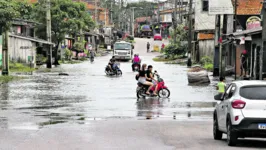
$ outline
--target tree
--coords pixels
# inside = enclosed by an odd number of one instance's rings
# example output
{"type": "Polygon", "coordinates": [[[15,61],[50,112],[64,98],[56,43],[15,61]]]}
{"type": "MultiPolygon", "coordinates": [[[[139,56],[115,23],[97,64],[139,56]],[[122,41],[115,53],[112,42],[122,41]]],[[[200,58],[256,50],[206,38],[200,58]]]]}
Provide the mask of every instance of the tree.
{"type": "Polygon", "coordinates": [[[11,24],[12,20],[19,16],[19,11],[18,13],[16,6],[17,8],[17,6],[14,0],[0,0],[0,34],[1,36],[2,32],[4,32],[8,30],[11,24]]]}
{"type": "MultiPolygon", "coordinates": [[[[186,27],[182,24],[181,24],[177,26],[176,31],[176,42],[174,42],[174,39],[172,39],[170,40],[170,44],[166,46],[164,50],[165,54],[169,57],[172,57],[178,55],[182,55],[187,52],[188,48],[187,42],[186,42],[188,37],[188,33],[187,30],[183,29],[186,27]]],[[[171,33],[171,37],[174,37],[174,32],[172,29],[171,33]]]]}
{"type": "MultiPolygon", "coordinates": [[[[65,35],[68,34],[73,34],[75,37],[82,30],[88,30],[94,27],[94,23],[91,18],[86,9],[86,7],[84,3],[80,2],[74,2],[71,0],[52,0],[51,3],[51,9],[52,41],[56,44],[55,53],[55,64],[57,65],[59,64],[58,59],[58,52],[59,44],[65,39],[65,35]]],[[[42,23],[44,25],[40,25],[39,28],[40,33],[39,36],[44,37],[46,29],[45,28],[46,21],[45,17],[46,5],[45,0],[39,0],[39,3],[35,4],[34,11],[37,12],[34,17],[38,20],[37,21],[42,23]]]]}

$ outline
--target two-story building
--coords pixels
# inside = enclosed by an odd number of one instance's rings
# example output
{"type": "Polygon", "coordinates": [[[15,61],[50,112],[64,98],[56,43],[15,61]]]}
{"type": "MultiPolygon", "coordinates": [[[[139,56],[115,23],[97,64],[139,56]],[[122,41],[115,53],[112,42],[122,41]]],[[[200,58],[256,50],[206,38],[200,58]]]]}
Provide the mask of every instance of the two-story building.
{"type": "MultiPolygon", "coordinates": [[[[159,3],[159,13],[160,17],[161,31],[162,35],[166,36],[169,35],[169,29],[173,24],[174,15],[175,7],[175,0],[167,0],[167,1],[159,3]]],[[[177,2],[176,19],[177,23],[182,23],[186,22],[186,18],[185,15],[187,11],[188,1],[189,0],[180,0],[177,2]]]]}
{"type": "Polygon", "coordinates": [[[194,25],[195,41],[193,57],[195,61],[199,62],[201,58],[205,56],[210,56],[208,57],[213,58],[214,52],[214,43],[215,19],[215,15],[209,15],[209,0],[194,0],[195,2],[194,13],[195,21],[194,25]]]}

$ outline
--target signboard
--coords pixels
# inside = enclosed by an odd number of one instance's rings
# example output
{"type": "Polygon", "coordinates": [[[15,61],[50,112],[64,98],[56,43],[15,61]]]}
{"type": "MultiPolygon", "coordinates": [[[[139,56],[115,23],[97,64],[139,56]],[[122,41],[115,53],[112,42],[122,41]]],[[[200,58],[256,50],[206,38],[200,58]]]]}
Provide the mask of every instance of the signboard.
{"type": "Polygon", "coordinates": [[[256,16],[251,16],[253,17],[248,18],[246,22],[246,30],[254,29],[257,28],[261,27],[261,19],[260,18],[256,16]]]}
{"type": "Polygon", "coordinates": [[[234,9],[232,4],[232,0],[209,0],[209,14],[212,15],[218,15],[222,14],[220,15],[227,14],[234,14],[234,9]]]}

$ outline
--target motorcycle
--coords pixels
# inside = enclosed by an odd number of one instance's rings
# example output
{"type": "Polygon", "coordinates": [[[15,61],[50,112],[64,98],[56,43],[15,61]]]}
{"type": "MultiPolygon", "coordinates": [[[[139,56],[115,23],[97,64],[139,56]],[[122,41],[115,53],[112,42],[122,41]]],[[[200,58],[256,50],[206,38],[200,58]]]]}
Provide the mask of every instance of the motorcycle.
{"type": "MultiPolygon", "coordinates": [[[[169,98],[170,96],[170,91],[167,86],[165,86],[164,80],[161,78],[160,77],[155,70],[156,73],[154,74],[157,78],[158,84],[157,82],[158,87],[158,97],[162,98],[169,98]]],[[[155,86],[153,87],[152,88],[149,92],[151,94],[147,95],[146,92],[149,87],[149,86],[141,84],[142,83],[138,83],[137,90],[136,88],[137,98],[144,98],[149,96],[152,97],[157,97],[157,96],[152,96],[153,93],[155,89],[155,86]]]]}
{"type": "Polygon", "coordinates": [[[90,57],[90,61],[91,63],[94,62],[94,57],[90,57]]]}
{"type": "Polygon", "coordinates": [[[113,71],[111,71],[108,65],[106,66],[105,71],[106,75],[111,76],[115,75],[118,76],[122,76],[122,72],[119,66],[119,64],[115,64],[113,68],[113,71]]]}
{"type": "Polygon", "coordinates": [[[134,63],[133,68],[134,73],[135,71],[139,71],[141,65],[139,64],[135,64],[134,63]]]}

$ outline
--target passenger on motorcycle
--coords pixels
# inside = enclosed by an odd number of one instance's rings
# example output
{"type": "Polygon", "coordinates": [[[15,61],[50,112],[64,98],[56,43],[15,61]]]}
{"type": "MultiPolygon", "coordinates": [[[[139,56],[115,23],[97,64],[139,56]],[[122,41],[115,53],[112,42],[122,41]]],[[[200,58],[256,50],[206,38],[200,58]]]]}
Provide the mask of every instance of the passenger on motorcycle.
{"type": "Polygon", "coordinates": [[[136,54],[135,54],[133,59],[132,62],[133,63],[132,66],[132,71],[134,71],[134,67],[137,63],[140,69],[140,65],[141,61],[138,55],[136,54]]]}
{"type": "Polygon", "coordinates": [[[154,66],[150,65],[148,67],[147,73],[146,71],[147,77],[147,81],[151,82],[155,85],[155,89],[153,94],[156,95],[157,95],[158,87],[157,81],[158,82],[154,77],[154,74],[152,72],[153,67],[154,66]]]}
{"type": "Polygon", "coordinates": [[[148,66],[145,64],[143,64],[139,71],[138,76],[137,74],[138,78],[138,82],[144,85],[150,86],[149,87],[146,92],[147,95],[151,94],[149,92],[153,86],[153,83],[148,81],[147,80],[146,67],[148,66]]]}
{"type": "Polygon", "coordinates": [[[113,68],[114,62],[115,62],[113,58],[111,58],[108,64],[108,66],[111,72],[113,72],[113,68]]]}

